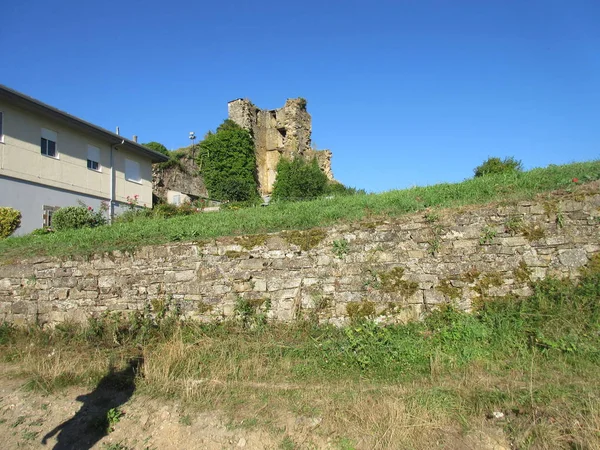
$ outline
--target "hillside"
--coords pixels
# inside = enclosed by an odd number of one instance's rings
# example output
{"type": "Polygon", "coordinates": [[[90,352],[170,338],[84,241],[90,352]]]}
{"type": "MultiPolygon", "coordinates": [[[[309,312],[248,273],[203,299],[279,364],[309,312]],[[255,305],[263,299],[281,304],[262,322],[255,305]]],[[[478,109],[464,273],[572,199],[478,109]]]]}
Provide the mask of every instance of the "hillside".
{"type": "Polygon", "coordinates": [[[256,207],[164,219],[142,218],[130,223],[123,223],[92,229],[68,231],[41,236],[25,236],[0,240],[0,261],[7,263],[34,256],[71,256],[99,254],[116,250],[130,251],[145,245],[212,239],[216,237],[324,227],[341,222],[345,223],[389,217],[431,209],[477,205],[493,202],[512,202],[529,199],[538,194],[555,190],[574,190],[579,184],[600,179],[600,160],[534,169],[528,172],[480,177],[453,184],[441,184],[382,193],[325,198],[313,201],[275,203],[266,208],[256,207]]]}

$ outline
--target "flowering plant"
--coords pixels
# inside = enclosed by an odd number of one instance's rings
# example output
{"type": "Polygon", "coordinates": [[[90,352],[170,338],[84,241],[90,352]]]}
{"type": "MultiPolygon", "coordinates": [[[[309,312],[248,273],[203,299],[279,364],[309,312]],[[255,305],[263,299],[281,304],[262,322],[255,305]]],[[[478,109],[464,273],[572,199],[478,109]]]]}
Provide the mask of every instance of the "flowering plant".
{"type": "Polygon", "coordinates": [[[129,211],[133,211],[137,209],[139,205],[139,196],[140,195],[136,194],[133,196],[127,196],[127,208],[129,211]]]}

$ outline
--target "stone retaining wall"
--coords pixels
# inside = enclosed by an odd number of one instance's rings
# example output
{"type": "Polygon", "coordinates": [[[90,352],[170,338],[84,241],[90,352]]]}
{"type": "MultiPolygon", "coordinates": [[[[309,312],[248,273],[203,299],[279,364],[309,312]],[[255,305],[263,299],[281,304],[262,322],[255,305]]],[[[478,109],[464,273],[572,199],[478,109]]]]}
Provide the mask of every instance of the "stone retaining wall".
{"type": "Polygon", "coordinates": [[[548,196],[544,199],[505,206],[492,206],[423,213],[387,220],[377,220],[306,231],[221,239],[199,243],[172,244],[141,248],[132,255],[116,252],[88,259],[33,258],[20,264],[0,266],[0,321],[54,323],[66,320],[84,320],[91,315],[111,311],[131,311],[164,304],[179,308],[185,317],[209,320],[233,316],[235,305],[241,301],[265,311],[274,320],[287,321],[306,315],[337,324],[343,323],[352,314],[375,315],[379,321],[393,322],[419,319],[425,311],[443,302],[453,302],[466,311],[486,297],[512,294],[522,296],[530,294],[529,281],[549,276],[575,277],[593,254],[600,251],[600,195],[597,188],[592,192],[548,196]]]}

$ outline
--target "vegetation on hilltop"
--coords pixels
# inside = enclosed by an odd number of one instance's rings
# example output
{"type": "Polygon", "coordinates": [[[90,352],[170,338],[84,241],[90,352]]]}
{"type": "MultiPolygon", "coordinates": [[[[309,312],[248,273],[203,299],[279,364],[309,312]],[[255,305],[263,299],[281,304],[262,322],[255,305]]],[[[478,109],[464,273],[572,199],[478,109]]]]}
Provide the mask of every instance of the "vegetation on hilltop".
{"type": "Polygon", "coordinates": [[[153,141],[151,142],[142,144],[142,145],[155,151],[163,154],[167,156],[170,156],[171,151],[170,153],[169,151],[163,144],[153,141]]]}
{"type": "Polygon", "coordinates": [[[505,157],[503,160],[497,157],[490,157],[479,166],[474,169],[474,176],[478,177],[495,174],[515,172],[522,172],[522,163],[512,157],[505,157]]]}

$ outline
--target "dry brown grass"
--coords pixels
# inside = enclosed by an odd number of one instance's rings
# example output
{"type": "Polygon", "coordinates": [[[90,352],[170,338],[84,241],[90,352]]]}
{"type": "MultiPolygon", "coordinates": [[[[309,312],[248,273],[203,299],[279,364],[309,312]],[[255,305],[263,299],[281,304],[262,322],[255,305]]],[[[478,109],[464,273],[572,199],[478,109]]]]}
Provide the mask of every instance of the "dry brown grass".
{"type": "MultiPolygon", "coordinates": [[[[571,366],[567,358],[545,359],[539,356],[522,365],[477,359],[466,365],[448,364],[447,355],[433,353],[427,375],[395,380],[367,372],[358,378],[342,371],[332,374],[297,372],[304,361],[296,357],[279,357],[277,352],[293,347],[293,339],[305,339],[297,331],[274,328],[255,333],[241,328],[197,335],[178,327],[170,338],[141,345],[97,346],[86,343],[44,342],[36,337],[21,340],[1,349],[0,353],[19,369],[15,373],[28,379],[28,387],[48,393],[73,384],[94,385],[113,366],[125,365],[127,360],[141,351],[144,363],[136,383],[136,395],[175,400],[188,408],[199,411],[219,411],[235,426],[254,427],[271,435],[275,441],[285,438],[297,448],[382,449],[421,449],[440,448],[463,449],[550,449],[559,448],[600,449],[600,380],[594,365],[571,366]],[[506,417],[502,420],[490,419],[492,411],[502,411],[506,417]]],[[[324,352],[310,357],[328,357],[324,352]]]]}

